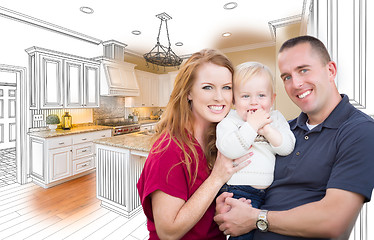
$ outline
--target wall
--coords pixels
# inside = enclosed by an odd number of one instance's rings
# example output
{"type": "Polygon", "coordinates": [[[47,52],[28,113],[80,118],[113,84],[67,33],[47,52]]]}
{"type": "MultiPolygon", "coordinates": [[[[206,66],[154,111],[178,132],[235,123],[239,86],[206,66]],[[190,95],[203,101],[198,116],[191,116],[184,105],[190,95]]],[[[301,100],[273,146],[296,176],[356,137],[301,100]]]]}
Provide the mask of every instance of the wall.
{"type": "MultiPolygon", "coordinates": [[[[285,117],[288,120],[292,119],[296,117],[300,114],[300,110],[289,98],[284,88],[283,82],[281,78],[280,79],[280,74],[277,62],[277,57],[275,61],[276,63],[276,75],[275,73],[276,91],[277,94],[276,99],[275,108],[281,112],[285,117]]],[[[276,53],[278,53],[279,49],[284,42],[289,39],[295,37],[299,36],[300,28],[300,24],[292,24],[277,29],[276,49],[276,53]]]]}
{"type": "Polygon", "coordinates": [[[232,62],[234,66],[236,66],[242,63],[249,61],[256,61],[266,65],[270,68],[273,74],[275,73],[275,66],[276,68],[275,61],[276,57],[275,46],[272,46],[268,47],[260,48],[248,50],[238,52],[234,52],[226,53],[225,54],[232,62]]]}
{"type": "Polygon", "coordinates": [[[238,52],[224,53],[232,62],[236,66],[241,63],[248,61],[255,61],[260,62],[268,66],[271,70],[275,79],[276,99],[274,106],[274,109],[280,110],[287,120],[293,119],[298,116],[300,112],[299,108],[290,100],[284,89],[282,80],[280,78],[279,70],[277,64],[277,54],[280,47],[283,42],[288,39],[299,35],[300,29],[300,23],[296,23],[282,27],[277,29],[277,38],[276,43],[272,46],[248,50],[238,52]]]}

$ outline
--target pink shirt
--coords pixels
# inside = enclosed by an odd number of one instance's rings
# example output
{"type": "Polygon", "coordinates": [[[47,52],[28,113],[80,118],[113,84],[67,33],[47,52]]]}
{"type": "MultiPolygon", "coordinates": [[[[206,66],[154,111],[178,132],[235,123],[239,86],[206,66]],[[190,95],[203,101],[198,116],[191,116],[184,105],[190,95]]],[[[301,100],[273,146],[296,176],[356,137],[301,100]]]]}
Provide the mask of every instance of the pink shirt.
{"type": "MultiPolygon", "coordinates": [[[[142,204],[143,210],[147,218],[147,227],[150,233],[150,239],[159,239],[156,232],[153,216],[150,194],[156,190],[160,190],[172,196],[180,198],[187,201],[206,179],[210,173],[204,153],[199,144],[196,142],[196,146],[199,158],[199,166],[196,180],[194,184],[190,183],[187,170],[186,165],[180,162],[184,159],[182,150],[172,140],[168,148],[159,153],[150,153],[146,161],[143,171],[137,184],[138,190],[142,204]]],[[[214,201],[200,220],[182,239],[186,239],[190,240],[197,239],[226,239],[222,232],[219,230],[218,226],[213,219],[215,212],[215,203],[214,201]]],[[[192,173],[192,177],[196,164],[191,164],[192,173]]],[[[161,150],[166,145],[168,141],[164,141],[161,146],[161,150]]],[[[152,149],[158,144],[159,140],[157,140],[152,149]]]]}

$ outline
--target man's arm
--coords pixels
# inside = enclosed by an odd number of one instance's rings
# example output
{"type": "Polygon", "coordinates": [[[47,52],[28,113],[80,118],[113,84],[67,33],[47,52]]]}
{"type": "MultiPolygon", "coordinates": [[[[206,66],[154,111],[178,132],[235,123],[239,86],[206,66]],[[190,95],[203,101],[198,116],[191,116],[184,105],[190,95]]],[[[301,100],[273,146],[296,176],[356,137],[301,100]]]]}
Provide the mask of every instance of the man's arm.
{"type": "MultiPolygon", "coordinates": [[[[269,211],[267,217],[269,224],[269,230],[279,234],[306,237],[316,237],[335,238],[341,235],[350,227],[352,223],[357,217],[364,201],[364,197],[359,194],[339,189],[328,189],[324,198],[319,201],[310,203],[285,211],[269,211]]],[[[220,230],[233,236],[237,236],[255,229],[255,224],[259,211],[248,205],[231,198],[227,198],[225,202],[231,206],[230,212],[219,214],[215,217],[215,221],[219,224],[220,230]]],[[[216,211],[220,213],[220,208],[216,211]]]]}

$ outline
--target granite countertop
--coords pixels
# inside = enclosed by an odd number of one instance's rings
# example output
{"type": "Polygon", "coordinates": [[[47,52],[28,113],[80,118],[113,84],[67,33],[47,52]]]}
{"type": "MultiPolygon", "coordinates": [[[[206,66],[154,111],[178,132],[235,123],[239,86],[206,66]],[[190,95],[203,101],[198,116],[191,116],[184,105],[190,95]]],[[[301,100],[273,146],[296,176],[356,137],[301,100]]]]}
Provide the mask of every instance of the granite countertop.
{"type": "Polygon", "coordinates": [[[71,128],[70,130],[56,129],[56,131],[46,130],[31,132],[27,133],[31,136],[33,136],[43,138],[48,138],[64,136],[76,134],[91,132],[104,130],[111,129],[112,129],[112,127],[97,125],[91,125],[89,126],[80,126],[71,128]]]}
{"type": "Polygon", "coordinates": [[[148,119],[144,120],[139,120],[139,124],[143,125],[141,124],[148,124],[157,123],[161,120],[153,120],[148,119]]]}
{"type": "Polygon", "coordinates": [[[133,133],[120,135],[108,138],[103,138],[95,140],[94,139],[94,143],[104,145],[115,147],[141,151],[145,152],[149,152],[151,148],[151,143],[152,135],[147,134],[145,131],[140,131],[142,132],[137,132],[133,133]]]}

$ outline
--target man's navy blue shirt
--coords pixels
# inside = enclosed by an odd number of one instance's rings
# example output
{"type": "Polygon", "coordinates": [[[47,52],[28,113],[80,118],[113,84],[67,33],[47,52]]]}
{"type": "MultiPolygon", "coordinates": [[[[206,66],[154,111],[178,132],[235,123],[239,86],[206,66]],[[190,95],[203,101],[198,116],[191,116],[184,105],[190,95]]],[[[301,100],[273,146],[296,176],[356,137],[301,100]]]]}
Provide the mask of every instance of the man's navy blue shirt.
{"type": "MultiPolygon", "coordinates": [[[[350,191],[363,195],[366,201],[370,201],[374,183],[374,120],[370,117],[351,105],[347,96],[342,94],[343,98],[326,120],[311,130],[306,126],[307,116],[304,112],[297,118],[289,122],[296,139],[296,144],[293,152],[287,156],[277,156],[273,183],[267,190],[265,202],[261,209],[274,210],[286,210],[309,203],[321,200],[325,196],[327,188],[335,188],[350,191]]],[[[254,239],[305,239],[278,235],[270,232],[266,233],[261,233],[257,231],[254,239]]]]}

